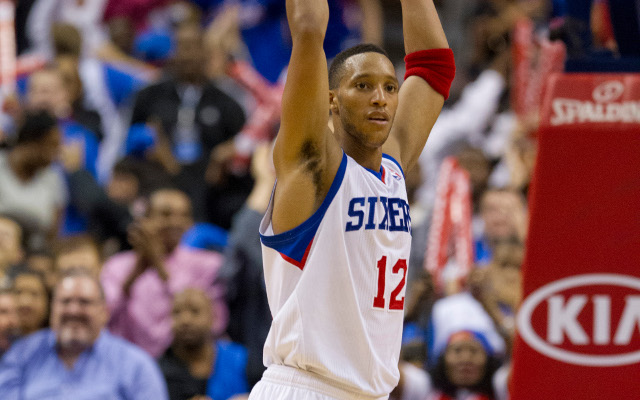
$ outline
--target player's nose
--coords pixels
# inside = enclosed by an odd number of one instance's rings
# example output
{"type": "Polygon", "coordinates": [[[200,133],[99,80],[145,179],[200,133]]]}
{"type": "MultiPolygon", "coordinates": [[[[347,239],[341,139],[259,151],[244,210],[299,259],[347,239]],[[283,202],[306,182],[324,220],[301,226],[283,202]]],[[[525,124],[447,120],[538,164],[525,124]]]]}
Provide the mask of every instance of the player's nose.
{"type": "Polygon", "coordinates": [[[376,87],[372,94],[372,98],[371,99],[372,104],[378,106],[386,106],[387,104],[387,93],[382,85],[376,87]]]}

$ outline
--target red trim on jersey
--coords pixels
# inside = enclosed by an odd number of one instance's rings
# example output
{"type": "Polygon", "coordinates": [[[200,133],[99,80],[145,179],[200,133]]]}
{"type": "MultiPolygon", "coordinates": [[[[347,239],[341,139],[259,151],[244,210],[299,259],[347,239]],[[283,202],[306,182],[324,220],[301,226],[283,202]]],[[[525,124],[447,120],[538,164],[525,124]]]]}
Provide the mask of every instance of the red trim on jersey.
{"type": "Polygon", "coordinates": [[[300,269],[301,270],[303,270],[306,263],[309,252],[313,242],[313,238],[309,243],[306,249],[301,261],[298,261],[290,257],[283,253],[279,252],[279,253],[284,260],[294,265],[300,269]]]}
{"type": "Polygon", "coordinates": [[[384,184],[386,184],[385,178],[386,174],[386,168],[382,167],[381,166],[382,171],[381,175],[381,179],[384,184]]]}

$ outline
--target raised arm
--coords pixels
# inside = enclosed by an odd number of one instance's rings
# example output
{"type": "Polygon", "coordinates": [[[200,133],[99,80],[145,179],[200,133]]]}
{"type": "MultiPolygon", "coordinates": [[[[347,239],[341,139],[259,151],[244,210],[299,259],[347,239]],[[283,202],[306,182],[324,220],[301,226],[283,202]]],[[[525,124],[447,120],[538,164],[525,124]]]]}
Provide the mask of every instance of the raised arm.
{"type": "Polygon", "coordinates": [[[402,0],[403,28],[407,67],[407,76],[399,92],[399,103],[390,136],[383,150],[387,153],[398,158],[405,170],[410,169],[416,162],[427,140],[429,133],[441,110],[455,71],[451,52],[432,0],[402,0]]]}
{"type": "Polygon", "coordinates": [[[286,4],[288,21],[292,37],[292,54],[283,95],[281,124],[274,148],[274,162],[277,180],[273,218],[274,230],[281,231],[291,229],[307,219],[317,209],[328,189],[329,183],[338,166],[334,160],[340,149],[333,137],[328,134],[329,102],[328,68],[323,46],[329,15],[327,0],[287,0],[286,4]]]}

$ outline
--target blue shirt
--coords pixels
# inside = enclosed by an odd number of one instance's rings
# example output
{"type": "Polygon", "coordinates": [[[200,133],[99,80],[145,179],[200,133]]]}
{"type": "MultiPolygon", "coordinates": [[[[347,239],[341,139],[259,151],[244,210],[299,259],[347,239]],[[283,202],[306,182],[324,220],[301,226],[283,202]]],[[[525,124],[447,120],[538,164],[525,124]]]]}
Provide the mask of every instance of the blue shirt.
{"type": "Polygon", "coordinates": [[[244,346],[227,341],[219,340],[216,345],[217,351],[216,359],[213,373],[210,377],[207,384],[207,395],[213,399],[218,400],[226,400],[235,395],[245,393],[249,391],[246,375],[246,371],[248,355],[247,351],[244,346]]]}
{"type": "Polygon", "coordinates": [[[224,340],[219,340],[215,343],[216,349],[216,356],[212,373],[208,379],[200,379],[192,376],[186,364],[174,354],[170,347],[158,361],[168,385],[171,400],[187,400],[200,395],[206,395],[215,400],[226,400],[238,394],[249,393],[249,388],[246,375],[248,353],[244,346],[224,340]]]}
{"type": "Polygon", "coordinates": [[[167,388],[159,369],[152,358],[139,348],[103,330],[93,346],[81,354],[72,369],[67,368],[57,355],[55,333],[48,328],[37,332],[14,344],[0,361],[0,393],[3,400],[90,400],[168,400],[167,388]]]}

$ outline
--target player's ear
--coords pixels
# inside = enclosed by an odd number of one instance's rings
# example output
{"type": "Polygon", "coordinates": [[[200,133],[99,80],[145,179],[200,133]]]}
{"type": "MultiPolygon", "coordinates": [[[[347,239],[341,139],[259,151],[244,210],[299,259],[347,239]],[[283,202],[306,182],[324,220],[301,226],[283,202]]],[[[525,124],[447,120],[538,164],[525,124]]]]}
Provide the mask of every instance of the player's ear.
{"type": "Polygon", "coordinates": [[[331,114],[339,114],[338,110],[339,110],[338,104],[337,95],[334,90],[330,90],[329,93],[330,108],[331,114]]]}

